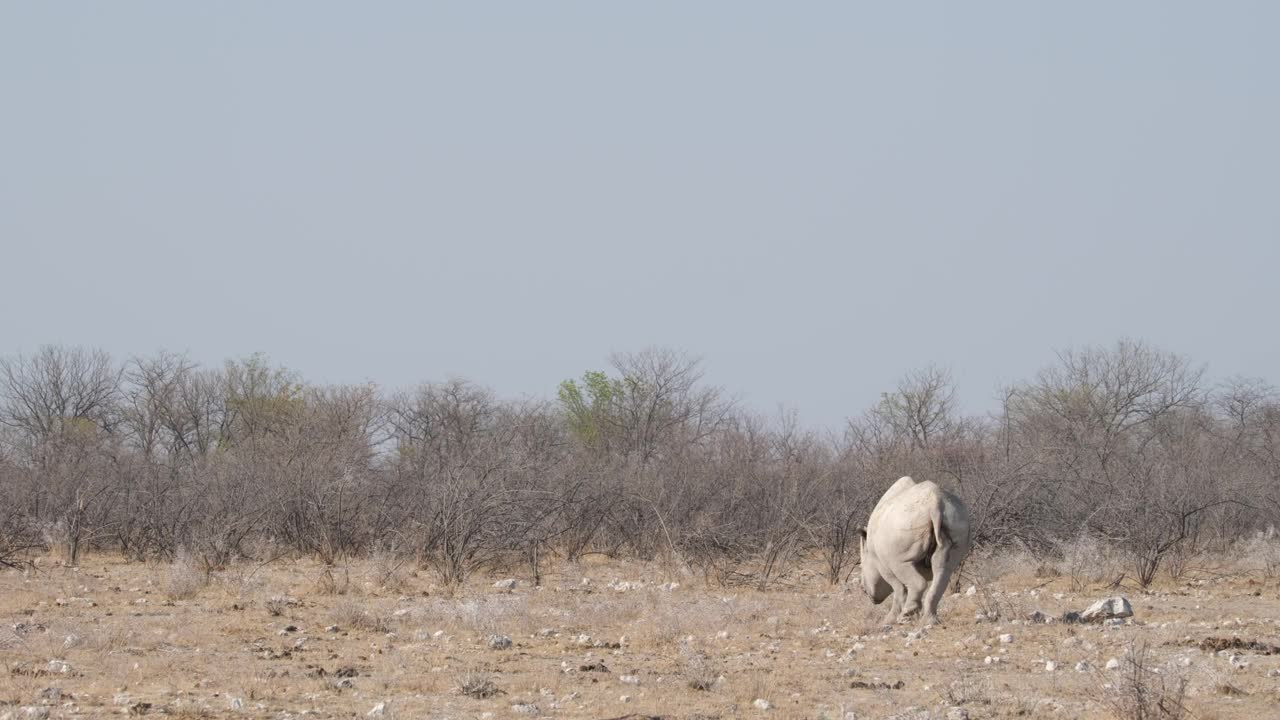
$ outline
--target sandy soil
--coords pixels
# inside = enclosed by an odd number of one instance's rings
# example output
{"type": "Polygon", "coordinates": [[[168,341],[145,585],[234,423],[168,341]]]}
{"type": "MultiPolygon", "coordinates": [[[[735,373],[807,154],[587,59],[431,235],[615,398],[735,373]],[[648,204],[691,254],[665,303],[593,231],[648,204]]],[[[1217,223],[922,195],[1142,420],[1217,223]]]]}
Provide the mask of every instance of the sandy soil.
{"type": "Polygon", "coordinates": [[[480,577],[449,593],[430,574],[366,561],[339,568],[331,582],[315,563],[281,561],[265,566],[245,565],[206,580],[187,564],[150,566],[93,556],[77,569],[44,562],[37,571],[0,571],[0,718],[128,716],[310,718],[502,718],[528,716],[611,718],[626,716],[804,718],[1116,717],[1116,703],[1133,696],[1132,649],[1146,644],[1152,673],[1137,677],[1147,691],[1174,690],[1184,676],[1191,718],[1280,718],[1280,655],[1265,654],[1266,648],[1202,649],[1204,640],[1235,638],[1280,646],[1280,582],[1240,573],[1225,579],[1171,581],[1151,592],[1100,587],[1072,590],[1070,579],[1010,574],[944,600],[939,628],[879,627],[881,613],[854,587],[831,588],[814,574],[770,591],[709,586],[700,578],[640,565],[585,564],[549,574],[539,588],[520,578],[512,591],[493,586],[501,575],[480,577]],[[1055,616],[1115,593],[1130,598],[1135,614],[1128,624],[1113,626],[1028,623],[1032,610],[1055,616]],[[1001,614],[996,622],[975,619],[984,610],[1001,614]]]}

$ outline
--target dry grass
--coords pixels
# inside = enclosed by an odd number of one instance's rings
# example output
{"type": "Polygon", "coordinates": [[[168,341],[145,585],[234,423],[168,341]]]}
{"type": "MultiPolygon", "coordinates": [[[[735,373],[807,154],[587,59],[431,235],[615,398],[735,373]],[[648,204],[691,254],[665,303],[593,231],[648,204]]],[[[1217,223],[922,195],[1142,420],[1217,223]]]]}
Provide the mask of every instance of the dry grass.
{"type": "Polygon", "coordinates": [[[493,675],[487,672],[476,670],[470,670],[459,675],[455,690],[461,694],[476,699],[482,700],[498,695],[502,692],[493,681],[493,675]]]}
{"type": "Polygon", "coordinates": [[[975,596],[949,595],[942,605],[943,625],[915,635],[915,627],[880,628],[883,607],[872,607],[856,588],[831,588],[822,580],[766,591],[715,586],[686,578],[670,590],[671,568],[601,562],[549,569],[541,590],[524,581],[513,593],[492,588],[495,577],[479,577],[447,593],[432,575],[407,571],[388,582],[385,557],[329,569],[310,562],[277,562],[265,567],[234,567],[198,582],[183,563],[154,567],[90,556],[77,571],[42,562],[35,572],[0,571],[0,712],[40,705],[46,689],[63,693],[50,716],[127,716],[131,707],[150,702],[148,715],[182,717],[362,717],[384,700],[395,717],[511,717],[513,703],[535,703],[546,717],[593,718],[641,715],[796,718],[891,717],[942,718],[959,706],[975,718],[1054,717],[1175,717],[1162,708],[1186,707],[1190,718],[1267,718],[1280,699],[1280,657],[1256,649],[1280,643],[1280,581],[1242,572],[1214,582],[1165,580],[1148,594],[1122,588],[1135,607],[1137,623],[1120,627],[1026,623],[1021,614],[1035,609],[1054,617],[1117,591],[1083,577],[1037,577],[1035,558],[976,557],[966,582],[982,583],[975,596]],[[327,573],[346,589],[335,595],[316,582],[327,573]],[[489,635],[510,636],[512,649],[490,649],[489,635]],[[998,618],[984,623],[973,618],[995,604],[998,618]],[[1123,662],[1117,671],[1104,667],[1113,656],[1123,662]],[[755,709],[756,699],[768,701],[771,711],[755,709]]]}

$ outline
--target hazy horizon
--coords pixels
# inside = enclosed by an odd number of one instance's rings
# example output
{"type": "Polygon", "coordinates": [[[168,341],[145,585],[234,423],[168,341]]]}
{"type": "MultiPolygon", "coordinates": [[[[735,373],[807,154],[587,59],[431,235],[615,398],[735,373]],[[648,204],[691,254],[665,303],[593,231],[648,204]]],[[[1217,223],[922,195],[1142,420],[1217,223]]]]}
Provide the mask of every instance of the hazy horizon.
{"type": "Polygon", "coordinates": [[[793,407],[806,424],[833,427],[868,407],[906,371],[932,364],[951,369],[966,413],[991,410],[997,386],[1031,377],[1062,349],[1133,337],[1207,365],[1213,379],[1242,374],[1280,382],[1280,344],[1271,317],[1280,300],[1272,275],[1280,264],[1280,88],[1274,80],[1280,7],[1270,3],[1079,3],[1041,8],[1018,3],[896,5],[711,3],[446,5],[300,3],[198,5],[151,2],[125,5],[0,5],[0,286],[0,356],[52,343],[100,347],[121,358],[168,348],[209,366],[259,351],[317,383],[374,381],[389,388],[462,375],[507,396],[552,396],[559,381],[606,365],[609,353],[662,345],[702,357],[707,379],[762,413],[793,407]]]}

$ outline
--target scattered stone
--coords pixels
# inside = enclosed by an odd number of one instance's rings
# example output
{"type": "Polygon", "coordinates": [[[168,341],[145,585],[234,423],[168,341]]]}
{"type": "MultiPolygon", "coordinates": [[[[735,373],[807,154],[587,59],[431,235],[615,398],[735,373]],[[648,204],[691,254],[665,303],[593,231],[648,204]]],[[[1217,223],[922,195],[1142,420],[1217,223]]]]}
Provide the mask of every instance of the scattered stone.
{"type": "Polygon", "coordinates": [[[767,700],[763,698],[756,698],[753,703],[753,707],[758,710],[765,711],[772,709],[772,704],[767,700]]]}
{"type": "Polygon", "coordinates": [[[1014,638],[1012,634],[1006,634],[1008,633],[998,636],[998,639],[1001,644],[1010,644],[1013,642],[1014,638]]]}
{"type": "Polygon", "coordinates": [[[631,674],[627,675],[622,675],[618,678],[620,682],[627,684],[636,685],[640,685],[640,679],[638,676],[631,674]]]}
{"type": "Polygon", "coordinates": [[[38,696],[39,701],[43,703],[55,704],[61,702],[64,697],[64,693],[60,688],[54,687],[50,687],[42,689],[38,696]]]}
{"type": "Polygon", "coordinates": [[[510,591],[514,590],[518,585],[518,580],[512,578],[508,578],[497,581],[493,585],[494,588],[510,591]]]}
{"type": "Polygon", "coordinates": [[[348,666],[344,666],[335,671],[334,675],[339,678],[350,678],[359,676],[359,671],[354,667],[348,666]]]}
{"type": "Polygon", "coordinates": [[[1228,657],[1228,663],[1240,671],[1249,667],[1250,663],[1241,656],[1233,654],[1228,657]]]}
{"type": "Polygon", "coordinates": [[[556,630],[551,628],[543,628],[538,631],[538,637],[551,637],[558,634],[556,630]]]}
{"type": "Polygon", "coordinates": [[[1045,614],[1037,610],[1029,614],[1028,621],[1033,624],[1044,624],[1050,622],[1051,618],[1045,614]]]}
{"type": "Polygon", "coordinates": [[[947,720],[969,720],[969,713],[965,708],[958,706],[953,706],[947,710],[947,720]]]}
{"type": "Polygon", "coordinates": [[[511,638],[505,635],[491,635],[488,639],[488,648],[496,650],[501,650],[510,649],[513,645],[511,638]]]}
{"type": "Polygon", "coordinates": [[[1056,662],[1052,661],[1046,661],[1044,668],[1046,672],[1052,672],[1056,671],[1057,667],[1056,662]]]}
{"type": "Polygon", "coordinates": [[[229,706],[231,710],[241,710],[244,706],[244,702],[242,698],[237,697],[233,697],[229,699],[229,706]]]}
{"type": "Polygon", "coordinates": [[[977,594],[977,590],[975,585],[970,585],[965,592],[965,595],[971,597],[977,594]]]}
{"type": "Polygon", "coordinates": [[[541,714],[541,710],[537,704],[533,703],[516,703],[511,705],[511,709],[515,714],[535,716],[541,714]]]}
{"type": "Polygon", "coordinates": [[[1086,672],[1091,670],[1091,665],[1086,661],[1079,661],[1075,666],[1075,670],[1078,672],[1086,672]]]}
{"type": "Polygon", "coordinates": [[[881,682],[871,682],[855,680],[850,685],[851,689],[889,690],[899,690],[905,687],[905,681],[899,680],[893,683],[881,682]]]}
{"type": "Polygon", "coordinates": [[[387,702],[383,701],[376,704],[366,715],[369,717],[384,717],[387,713],[387,702]]]}
{"type": "Polygon", "coordinates": [[[1120,668],[1121,664],[1118,659],[1113,657],[1106,662],[1105,667],[1108,670],[1116,670],[1120,668]]]}
{"type": "Polygon", "coordinates": [[[348,678],[342,678],[335,681],[334,686],[340,689],[350,689],[354,687],[354,683],[352,679],[348,678]]]}
{"type": "Polygon", "coordinates": [[[573,639],[574,643],[580,646],[592,646],[593,640],[591,636],[587,634],[579,634],[573,639]]]}
{"type": "Polygon", "coordinates": [[[335,633],[339,631],[339,627],[336,625],[330,625],[325,628],[326,632],[335,633]]]}
{"type": "Polygon", "coordinates": [[[609,673],[610,671],[604,663],[600,661],[593,662],[589,662],[578,667],[579,672],[594,672],[609,673]]]}
{"type": "Polygon", "coordinates": [[[1113,596],[1113,597],[1100,600],[1092,604],[1080,614],[1082,620],[1086,622],[1098,622],[1109,619],[1131,617],[1133,613],[1130,602],[1122,596],[1113,596]]]}
{"type": "Polygon", "coordinates": [[[716,636],[717,639],[728,639],[729,635],[728,631],[722,630],[717,633],[716,636]]]}
{"type": "Polygon", "coordinates": [[[49,661],[46,667],[46,670],[51,673],[68,674],[71,672],[71,667],[66,661],[54,659],[49,661]]]}

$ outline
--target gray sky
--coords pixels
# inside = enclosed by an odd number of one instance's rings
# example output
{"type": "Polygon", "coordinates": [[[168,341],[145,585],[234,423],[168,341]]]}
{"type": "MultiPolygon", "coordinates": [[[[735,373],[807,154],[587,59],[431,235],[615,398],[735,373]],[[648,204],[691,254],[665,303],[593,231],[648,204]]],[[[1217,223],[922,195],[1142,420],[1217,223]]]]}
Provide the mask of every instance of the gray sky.
{"type": "Polygon", "coordinates": [[[1214,375],[1249,374],[1280,381],[1277,272],[1280,258],[1280,2],[869,3],[601,2],[320,3],[308,2],[0,3],[0,354],[54,342],[100,346],[120,355],[173,348],[208,364],[260,350],[316,381],[375,381],[390,386],[463,374],[508,395],[551,395],[558,380],[604,365],[609,352],[662,344],[703,356],[709,378],[764,412],[783,402],[809,423],[833,425],[865,408],[905,370],[932,362],[953,369],[966,408],[985,411],[1000,383],[1029,377],[1062,347],[1135,336],[1209,364],[1214,375]]]}

